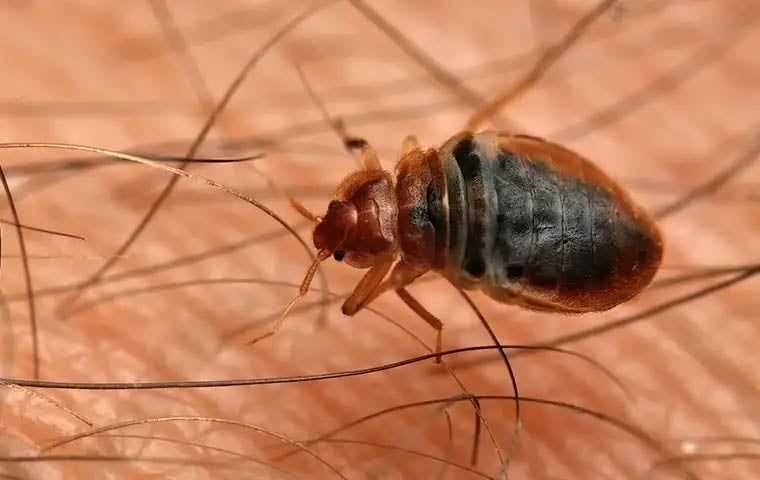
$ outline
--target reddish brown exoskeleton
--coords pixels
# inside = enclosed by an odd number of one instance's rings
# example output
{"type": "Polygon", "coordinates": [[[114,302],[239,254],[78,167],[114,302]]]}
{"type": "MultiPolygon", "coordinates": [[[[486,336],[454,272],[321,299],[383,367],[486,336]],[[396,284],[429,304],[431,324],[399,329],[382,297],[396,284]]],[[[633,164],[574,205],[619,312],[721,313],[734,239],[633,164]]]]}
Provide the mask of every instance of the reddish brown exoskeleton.
{"type": "MultiPolygon", "coordinates": [[[[465,132],[450,139],[439,149],[421,149],[412,136],[405,140],[395,177],[381,168],[374,152],[364,140],[348,139],[347,146],[360,148],[364,168],[346,177],[337,189],[324,217],[315,217],[298,208],[317,223],[313,237],[321,261],[331,256],[356,268],[369,269],[342,307],[343,314],[354,315],[385,291],[392,290],[439,333],[437,346],[440,351],[442,323],[410,295],[405,287],[427,271],[439,272],[460,289],[480,289],[497,301],[537,310],[574,313],[606,310],[635,296],[651,281],[662,259],[662,240],[652,219],[628,197],[624,190],[589,161],[562,146],[531,136],[488,131],[476,134],[465,132]]],[[[304,294],[318,261],[304,280],[304,294]]]]}
{"type": "Polygon", "coordinates": [[[343,314],[353,315],[390,289],[438,332],[437,347],[440,352],[442,323],[411,296],[405,287],[426,272],[436,271],[460,289],[480,289],[497,301],[542,311],[576,313],[606,310],[633,297],[649,284],[662,261],[662,240],[654,221],[628,197],[624,190],[588,160],[562,146],[536,137],[493,131],[470,133],[538,80],[547,69],[613,1],[604,1],[581,20],[560,43],[549,49],[525,77],[481,107],[469,120],[467,128],[437,149],[421,149],[413,136],[405,139],[395,176],[382,168],[373,149],[364,140],[348,136],[337,128],[348,150],[359,150],[362,169],[346,177],[337,189],[324,217],[315,216],[294,200],[293,204],[302,215],[317,223],[313,237],[319,255],[304,279],[299,296],[292,302],[268,336],[277,331],[291,306],[306,293],[318,264],[331,256],[356,268],[369,269],[343,305],[343,314]]]}

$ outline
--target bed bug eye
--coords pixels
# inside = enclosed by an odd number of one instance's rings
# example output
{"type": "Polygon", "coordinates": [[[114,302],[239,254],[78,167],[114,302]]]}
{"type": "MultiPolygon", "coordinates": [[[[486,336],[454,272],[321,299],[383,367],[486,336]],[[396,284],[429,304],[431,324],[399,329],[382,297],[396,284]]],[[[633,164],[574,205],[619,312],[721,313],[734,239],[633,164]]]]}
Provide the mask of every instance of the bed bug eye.
{"type": "Polygon", "coordinates": [[[333,254],[334,259],[339,262],[340,262],[344,259],[345,255],[345,251],[341,250],[336,250],[333,254]]]}

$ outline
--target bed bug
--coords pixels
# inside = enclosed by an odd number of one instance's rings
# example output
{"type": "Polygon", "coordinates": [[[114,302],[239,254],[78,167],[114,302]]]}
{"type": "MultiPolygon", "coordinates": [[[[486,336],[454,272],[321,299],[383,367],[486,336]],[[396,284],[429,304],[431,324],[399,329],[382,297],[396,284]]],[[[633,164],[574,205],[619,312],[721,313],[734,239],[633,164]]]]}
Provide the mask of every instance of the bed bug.
{"type": "MultiPolygon", "coordinates": [[[[433,270],[461,289],[479,289],[498,302],[549,312],[578,313],[607,310],[634,297],[651,281],[662,259],[662,241],[657,227],[648,214],[631,200],[624,190],[587,159],[562,146],[537,137],[492,131],[477,133],[465,132],[452,137],[439,148],[421,149],[413,136],[405,139],[395,176],[381,168],[373,149],[363,139],[347,138],[346,145],[360,150],[364,168],[347,176],[339,185],[323,217],[314,216],[298,209],[316,222],[312,240],[319,251],[317,263],[331,256],[356,268],[369,269],[342,307],[343,314],[354,315],[385,291],[394,290],[410,308],[437,330],[440,351],[442,323],[411,296],[405,287],[424,274],[433,270]]],[[[308,286],[314,266],[304,283],[308,286]]]]}
{"type": "Polygon", "coordinates": [[[603,1],[575,25],[559,43],[548,49],[528,74],[473,113],[463,132],[452,137],[439,148],[422,149],[414,136],[405,138],[394,176],[382,168],[375,152],[365,140],[347,135],[341,125],[333,124],[348,150],[358,150],[362,169],[347,176],[337,188],[324,216],[316,216],[292,198],[291,203],[302,215],[317,223],[312,236],[318,255],[304,278],[299,295],[290,303],[272,331],[254,341],[276,333],[294,302],[305,295],[319,263],[331,256],[356,268],[369,269],[342,306],[343,314],[353,315],[390,289],[437,331],[437,351],[441,350],[442,322],[412,297],[405,287],[429,271],[436,271],[460,289],[480,289],[496,301],[547,312],[580,313],[606,310],[632,298],[650,283],[661,262],[663,248],[661,236],[652,218],[615,182],[586,158],[560,145],[538,137],[497,131],[474,132],[478,126],[536,83],[546,71],[580,36],[583,30],[615,2],[603,1]]]}

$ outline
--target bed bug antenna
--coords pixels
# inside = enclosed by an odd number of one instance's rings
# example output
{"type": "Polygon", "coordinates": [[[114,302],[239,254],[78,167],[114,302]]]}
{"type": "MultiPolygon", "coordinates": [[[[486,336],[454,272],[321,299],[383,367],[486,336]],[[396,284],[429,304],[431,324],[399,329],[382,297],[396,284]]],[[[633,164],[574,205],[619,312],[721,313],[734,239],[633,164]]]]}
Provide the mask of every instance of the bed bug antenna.
{"type": "Polygon", "coordinates": [[[248,344],[252,345],[257,343],[276,334],[282,327],[286,319],[292,308],[296,306],[300,300],[308,294],[309,288],[316,273],[320,263],[328,258],[332,255],[331,251],[324,249],[318,252],[316,257],[307,271],[302,282],[297,295],[287,304],[282,313],[271,329],[271,330],[249,341],[248,344]]]}

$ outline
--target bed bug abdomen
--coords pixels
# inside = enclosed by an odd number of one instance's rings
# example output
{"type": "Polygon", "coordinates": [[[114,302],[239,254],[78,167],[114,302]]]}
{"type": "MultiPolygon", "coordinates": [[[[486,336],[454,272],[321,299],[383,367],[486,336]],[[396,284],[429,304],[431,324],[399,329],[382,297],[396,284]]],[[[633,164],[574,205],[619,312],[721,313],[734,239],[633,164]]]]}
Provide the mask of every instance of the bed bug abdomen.
{"type": "Polygon", "coordinates": [[[464,286],[477,286],[499,301],[519,304],[533,309],[576,312],[605,310],[633,297],[650,282],[660,263],[662,248],[659,232],[649,217],[617,185],[590,162],[564,147],[533,137],[485,132],[473,136],[466,134],[455,138],[442,148],[442,161],[448,164],[447,182],[455,190],[463,190],[465,206],[449,205],[452,230],[466,231],[466,235],[450,240],[461,245],[451,245],[447,274],[454,282],[464,286]],[[458,175],[450,174],[456,165],[458,175]]]}

